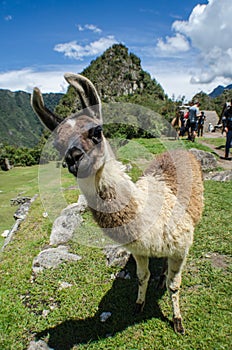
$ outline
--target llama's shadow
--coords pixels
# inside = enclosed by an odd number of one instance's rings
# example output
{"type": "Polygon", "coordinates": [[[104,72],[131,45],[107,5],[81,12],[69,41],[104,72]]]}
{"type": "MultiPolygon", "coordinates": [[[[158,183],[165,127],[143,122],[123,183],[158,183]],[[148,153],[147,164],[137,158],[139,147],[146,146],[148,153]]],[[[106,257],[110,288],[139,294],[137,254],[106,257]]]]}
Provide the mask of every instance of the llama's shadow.
{"type": "Polygon", "coordinates": [[[131,258],[125,268],[133,278],[127,280],[118,278],[114,280],[112,287],[106,294],[99,303],[98,310],[93,317],[82,319],[69,319],[53,327],[44,330],[36,335],[36,339],[46,339],[48,346],[56,350],[68,350],[72,349],[74,345],[90,343],[100,339],[114,336],[117,333],[125,329],[129,326],[153,318],[158,318],[167,323],[171,326],[171,322],[163,315],[158,304],[158,301],[164,293],[165,289],[157,289],[158,276],[157,271],[161,271],[162,267],[162,263],[161,259],[152,259],[150,264],[151,265],[151,277],[147,293],[146,304],[142,313],[134,316],[133,311],[135,304],[137,289],[137,282],[135,278],[135,263],[131,258]],[[100,315],[104,312],[111,312],[111,316],[105,322],[101,322],[100,315]]]}

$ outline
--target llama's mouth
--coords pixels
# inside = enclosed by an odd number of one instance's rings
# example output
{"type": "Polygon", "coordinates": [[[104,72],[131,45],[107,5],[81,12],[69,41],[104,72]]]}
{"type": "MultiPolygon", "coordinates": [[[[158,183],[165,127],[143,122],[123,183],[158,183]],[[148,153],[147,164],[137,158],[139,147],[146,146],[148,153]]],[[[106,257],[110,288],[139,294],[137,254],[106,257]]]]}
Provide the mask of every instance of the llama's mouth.
{"type": "Polygon", "coordinates": [[[74,161],[73,159],[73,162],[67,163],[69,172],[73,174],[76,178],[78,176],[78,172],[80,165],[82,158],[83,160],[84,154],[78,161],[74,161]]]}
{"type": "Polygon", "coordinates": [[[75,176],[77,178],[85,178],[89,176],[89,169],[90,171],[88,164],[85,163],[87,162],[82,162],[81,164],[81,160],[85,157],[84,156],[78,161],[74,162],[71,164],[66,163],[68,167],[69,172],[75,176]]]}
{"type": "Polygon", "coordinates": [[[78,167],[79,166],[75,163],[72,165],[68,165],[68,169],[70,173],[71,173],[76,177],[77,177],[78,167]]]}
{"type": "Polygon", "coordinates": [[[77,177],[79,166],[80,168],[80,164],[84,157],[84,152],[75,146],[74,146],[68,150],[65,156],[65,161],[68,167],[69,172],[71,173],[76,177],[77,177]]]}

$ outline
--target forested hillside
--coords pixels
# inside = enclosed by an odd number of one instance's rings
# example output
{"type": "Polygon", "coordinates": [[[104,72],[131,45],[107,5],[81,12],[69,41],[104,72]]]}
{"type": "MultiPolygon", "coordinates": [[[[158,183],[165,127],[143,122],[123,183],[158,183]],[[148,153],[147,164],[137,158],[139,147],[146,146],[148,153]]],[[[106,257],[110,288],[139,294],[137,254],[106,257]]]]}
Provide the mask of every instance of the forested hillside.
{"type": "Polygon", "coordinates": [[[220,118],[221,115],[226,101],[227,102],[231,101],[232,97],[232,90],[228,89],[230,90],[225,90],[218,96],[214,98],[210,97],[211,96],[203,92],[201,92],[197,94],[193,97],[193,100],[198,100],[201,104],[200,108],[203,110],[215,110],[220,118]]]}
{"type": "Polygon", "coordinates": [[[232,84],[230,84],[225,87],[221,85],[218,86],[208,95],[212,98],[218,97],[219,96],[225,92],[229,90],[232,90],[232,84]]]}
{"type": "MultiPolygon", "coordinates": [[[[0,133],[0,143],[5,144],[20,146],[32,147],[36,145],[40,139],[43,128],[37,117],[35,115],[31,107],[30,102],[30,94],[22,91],[12,92],[8,90],[0,89],[0,126],[1,124],[0,133]]],[[[59,102],[63,94],[50,93],[48,94],[44,94],[44,99],[47,106],[52,110],[59,102]]]]}
{"type": "MultiPolygon", "coordinates": [[[[94,60],[93,62],[81,73],[93,82],[103,103],[112,102],[119,102],[119,101],[139,104],[148,107],[165,116],[174,111],[176,105],[168,98],[160,84],[156,80],[151,78],[150,74],[144,71],[141,66],[140,58],[134,54],[129,52],[127,47],[121,44],[115,44],[104,52],[101,56],[94,60]]],[[[67,90],[67,94],[61,99],[59,106],[56,108],[56,112],[60,115],[64,117],[73,112],[78,108],[80,108],[79,101],[76,93],[72,87],[67,90]]]]}

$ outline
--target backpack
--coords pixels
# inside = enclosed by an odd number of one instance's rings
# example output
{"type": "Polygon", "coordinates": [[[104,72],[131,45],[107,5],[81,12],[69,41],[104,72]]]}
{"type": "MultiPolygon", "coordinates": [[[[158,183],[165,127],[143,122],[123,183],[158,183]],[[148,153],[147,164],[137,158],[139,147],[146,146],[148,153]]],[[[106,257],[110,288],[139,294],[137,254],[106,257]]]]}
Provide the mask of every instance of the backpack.
{"type": "Polygon", "coordinates": [[[193,107],[190,108],[189,113],[189,119],[190,123],[195,123],[197,120],[197,108],[193,106],[193,107]]]}

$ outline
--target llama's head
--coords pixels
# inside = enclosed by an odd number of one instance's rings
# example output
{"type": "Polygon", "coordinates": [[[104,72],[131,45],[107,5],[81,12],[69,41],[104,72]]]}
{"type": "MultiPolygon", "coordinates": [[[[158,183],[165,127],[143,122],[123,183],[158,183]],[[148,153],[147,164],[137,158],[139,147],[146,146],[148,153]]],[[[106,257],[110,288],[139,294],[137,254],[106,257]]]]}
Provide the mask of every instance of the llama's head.
{"type": "Polygon", "coordinates": [[[31,100],[33,109],[39,117],[43,124],[50,130],[54,132],[55,140],[54,144],[62,156],[64,156],[69,170],[75,176],[79,178],[84,178],[94,174],[103,167],[106,157],[107,152],[105,148],[107,147],[105,139],[102,132],[102,127],[101,104],[100,98],[93,84],[86,78],[77,74],[66,73],[64,79],[75,88],[79,95],[83,110],[63,120],[58,116],[53,113],[44,106],[42,95],[38,88],[34,88],[33,94],[31,100]]]}

